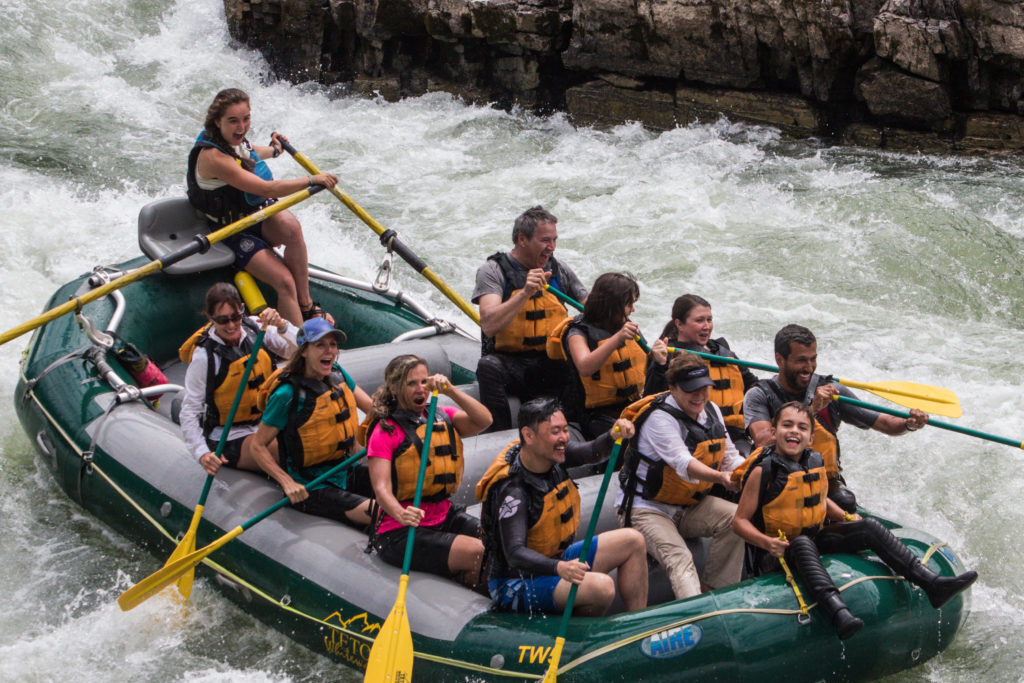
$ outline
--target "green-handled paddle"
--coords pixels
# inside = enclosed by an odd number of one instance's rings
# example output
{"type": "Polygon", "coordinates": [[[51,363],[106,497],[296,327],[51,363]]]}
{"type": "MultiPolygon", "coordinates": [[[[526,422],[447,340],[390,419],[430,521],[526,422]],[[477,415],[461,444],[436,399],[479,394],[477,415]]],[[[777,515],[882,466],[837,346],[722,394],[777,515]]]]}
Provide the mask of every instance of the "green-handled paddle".
{"type": "MultiPolygon", "coordinates": [[[[616,439],[608,460],[600,490],[596,499],[581,550],[580,560],[586,562],[595,532],[597,523],[603,503],[612,475],[615,471],[615,466],[622,444],[622,437],[616,439]]],[[[559,664],[579,584],[573,584],[568,595],[555,644],[551,652],[548,668],[543,679],[543,683],[555,683],[559,664]]]]}
{"type": "MultiPolygon", "coordinates": [[[[202,560],[259,522],[290,503],[290,499],[287,496],[206,546],[166,565],[158,571],[135,584],[118,598],[118,604],[124,612],[132,609],[178,579],[183,574],[192,570],[202,560]]],[[[365,448],[358,453],[331,468],[305,485],[308,491],[341,470],[354,464],[365,455],[365,448]]]]}
{"type": "MultiPolygon", "coordinates": [[[[416,526],[410,526],[408,533],[397,597],[394,605],[374,641],[368,660],[364,680],[368,683],[406,683],[411,681],[414,658],[412,638],[405,605],[405,597],[408,583],[416,526]]],[[[426,432],[424,437],[417,482],[412,507],[419,507],[423,488],[439,392],[435,389],[432,393],[428,411],[426,432]]]]}
{"type": "MultiPolygon", "coordinates": [[[[1018,448],[1024,449],[1024,441],[999,436],[937,420],[929,419],[926,426],[932,426],[1018,448]]],[[[835,400],[899,417],[910,418],[910,413],[869,403],[844,396],[838,395],[833,397],[835,400]]]]}
{"type": "MultiPolygon", "coordinates": [[[[960,403],[954,392],[946,388],[903,381],[893,381],[866,383],[835,377],[834,380],[848,387],[862,389],[903,406],[920,409],[925,412],[951,417],[960,417],[962,413],[960,403]]],[[[778,367],[770,365],[676,347],[668,347],[669,352],[688,352],[713,361],[773,372],[778,372],[778,367]]],[[[544,287],[565,303],[582,311],[583,306],[574,299],[550,285],[544,287]]],[[[650,348],[639,334],[635,339],[645,352],[650,352],[650,348]]]]}
{"type": "MultiPolygon", "coordinates": [[[[430,282],[471,319],[479,325],[480,321],[479,313],[429,268],[427,264],[396,236],[395,231],[385,229],[357,203],[336,186],[329,191],[334,195],[381,238],[382,244],[395,252],[418,273],[430,282]]],[[[305,170],[315,175],[322,173],[316,165],[286,141],[281,140],[283,147],[305,170]]]]}
{"type": "MultiPolygon", "coordinates": [[[[848,387],[862,389],[905,407],[919,409],[925,412],[951,417],[961,417],[962,411],[958,398],[951,390],[941,387],[903,381],[890,381],[867,383],[834,377],[833,380],[848,387]]],[[[685,351],[716,362],[725,363],[773,372],[778,372],[778,368],[774,366],[675,347],[668,347],[670,352],[685,351]]]]}
{"type": "Polygon", "coordinates": [[[211,244],[217,243],[298,203],[323,190],[323,186],[315,185],[283,198],[273,204],[213,232],[207,235],[197,235],[183,246],[159,259],[155,259],[80,296],[73,297],[67,302],[47,311],[33,319],[15,327],[0,335],[0,346],[32,330],[42,326],[66,314],[78,311],[87,303],[94,301],[114,291],[157,272],[194,254],[205,252],[211,244]]]}
{"type": "MultiPolygon", "coordinates": [[[[240,384],[232,403],[215,450],[215,457],[220,460],[239,405],[246,390],[248,381],[262,345],[266,329],[265,323],[258,332],[240,380],[240,384]]],[[[215,475],[208,474],[186,533],[166,562],[165,567],[172,564],[195,551],[195,543],[197,530],[215,475]]],[[[179,592],[185,600],[189,600],[194,580],[194,570],[190,569],[179,577],[177,584],[179,592]]],[[[259,307],[259,303],[247,299],[246,303],[253,312],[259,307]]],[[[215,362],[211,353],[207,360],[208,364],[215,362]]]]}

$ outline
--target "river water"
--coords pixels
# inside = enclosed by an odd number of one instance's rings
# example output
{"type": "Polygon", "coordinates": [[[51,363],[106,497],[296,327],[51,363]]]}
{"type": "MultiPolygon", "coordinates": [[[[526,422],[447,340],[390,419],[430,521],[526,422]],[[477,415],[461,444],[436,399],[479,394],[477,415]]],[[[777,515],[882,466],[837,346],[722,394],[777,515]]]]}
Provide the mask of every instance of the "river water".
{"type": "MultiPolygon", "coordinates": [[[[712,301],[717,327],[742,357],[771,363],[771,338],[789,321],[808,325],[819,337],[820,370],[863,381],[902,379],[955,389],[964,407],[963,426],[1023,440],[1022,386],[1024,186],[1017,161],[901,155],[783,140],[776,131],[721,122],[654,134],[630,124],[608,131],[576,130],[561,116],[546,118],[467,105],[441,94],[391,104],[315,87],[274,82],[260,56],[231,43],[219,0],[6,0],[0,7],[0,328],[7,329],[36,315],[55,287],[98,264],[118,262],[136,255],[135,219],[141,205],[183,192],[184,160],[211,97],[220,87],[239,86],[252,95],[255,141],[279,129],[322,168],[338,172],[345,190],[385,226],[392,227],[455,289],[468,298],[475,269],[486,254],[509,247],[512,219],[523,209],[540,202],[560,217],[559,255],[588,282],[607,270],[629,270],[643,283],[635,318],[651,337],[664,324],[673,297],[693,291],[712,301]]],[[[6,399],[0,410],[0,679],[16,681],[255,681],[360,680],[245,615],[200,583],[184,616],[156,598],[126,615],[115,606],[116,595],[161,564],[72,505],[49,477],[6,399]]],[[[896,439],[847,427],[842,434],[847,477],[867,507],[944,538],[982,576],[973,591],[973,612],[960,638],[943,656],[897,678],[906,681],[1008,681],[1021,679],[1024,591],[1020,450],[934,428],[896,439]]],[[[298,209],[315,262],[354,277],[372,279],[382,254],[371,231],[325,193],[298,209]]],[[[403,264],[396,271],[399,286],[467,328],[473,323],[403,264]]],[[[0,347],[0,395],[12,396],[24,338],[0,347]]],[[[284,157],[272,163],[279,176],[302,173],[284,157]]]]}

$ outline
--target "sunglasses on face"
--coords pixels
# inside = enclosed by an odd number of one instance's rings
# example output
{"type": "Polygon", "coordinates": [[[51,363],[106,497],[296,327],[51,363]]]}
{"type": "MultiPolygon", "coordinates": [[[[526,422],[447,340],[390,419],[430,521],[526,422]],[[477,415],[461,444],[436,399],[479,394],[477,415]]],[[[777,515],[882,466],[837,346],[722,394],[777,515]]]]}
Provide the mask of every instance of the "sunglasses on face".
{"type": "Polygon", "coordinates": [[[225,325],[229,323],[238,323],[242,318],[244,314],[240,311],[229,315],[211,316],[211,320],[218,325],[225,325]]]}

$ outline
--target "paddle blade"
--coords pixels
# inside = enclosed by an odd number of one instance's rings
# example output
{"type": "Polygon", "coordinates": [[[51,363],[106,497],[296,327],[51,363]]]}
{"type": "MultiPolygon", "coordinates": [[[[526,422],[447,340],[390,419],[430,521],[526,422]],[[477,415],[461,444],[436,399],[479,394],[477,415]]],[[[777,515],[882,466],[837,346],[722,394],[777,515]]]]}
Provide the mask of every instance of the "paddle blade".
{"type": "Polygon", "coordinates": [[[131,610],[177,580],[185,573],[193,571],[195,566],[206,557],[243,532],[244,528],[240,526],[234,529],[212,543],[197,551],[187,554],[173,562],[169,561],[164,567],[137,583],[122,594],[118,599],[118,604],[123,611],[131,610]]]}
{"type": "Polygon", "coordinates": [[[565,639],[561,636],[556,638],[554,647],[552,649],[548,668],[543,679],[543,683],[556,683],[557,677],[557,672],[565,639]]]}
{"type": "Polygon", "coordinates": [[[903,381],[890,381],[866,383],[843,379],[837,379],[840,383],[849,387],[862,389],[902,406],[919,409],[927,413],[956,418],[963,414],[958,398],[954,392],[946,388],[903,381]]]}
{"type": "MultiPolygon", "coordinates": [[[[179,560],[195,551],[195,542],[197,529],[203,510],[203,505],[197,505],[188,529],[176,548],[165,563],[165,568],[175,563],[179,560]]],[[[178,591],[186,602],[190,598],[194,577],[194,571],[190,570],[181,575],[177,582],[178,591]]]]}
{"type": "Polygon", "coordinates": [[[364,678],[365,683],[408,683],[412,682],[413,656],[413,646],[408,618],[405,607],[405,595],[409,577],[407,573],[400,577],[398,596],[391,612],[379,631],[371,649],[364,678]]]}

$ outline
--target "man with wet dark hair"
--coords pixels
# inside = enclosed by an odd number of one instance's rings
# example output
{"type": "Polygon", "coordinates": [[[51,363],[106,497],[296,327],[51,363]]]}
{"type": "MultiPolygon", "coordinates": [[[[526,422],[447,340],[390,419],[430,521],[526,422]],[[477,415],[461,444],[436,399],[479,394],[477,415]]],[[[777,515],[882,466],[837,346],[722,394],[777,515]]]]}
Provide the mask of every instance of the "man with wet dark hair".
{"type": "MultiPolygon", "coordinates": [[[[498,609],[528,613],[559,613],[564,610],[572,584],[578,585],[574,611],[583,616],[601,616],[615,597],[617,586],[627,610],[641,609],[646,606],[648,587],[647,563],[643,536],[634,529],[615,529],[594,536],[587,558],[580,559],[583,542],[574,542],[580,522],[581,503],[579,493],[566,468],[607,457],[612,445],[612,431],[586,443],[570,443],[568,425],[557,400],[538,399],[525,403],[519,411],[520,440],[512,442],[495,459],[476,487],[476,496],[483,504],[481,519],[489,562],[488,589],[498,609]],[[617,582],[607,574],[618,568],[617,582]]],[[[616,436],[628,438],[634,435],[633,425],[625,419],[615,422],[616,436]]]]}
{"type": "Polygon", "coordinates": [[[582,303],[589,294],[573,271],[553,258],[557,237],[557,218],[540,206],[534,206],[516,219],[512,234],[513,248],[509,253],[496,252],[478,269],[472,301],[479,306],[483,349],[477,372],[481,401],[491,412],[493,419],[490,431],[508,429],[513,426],[508,396],[517,396],[522,403],[540,396],[561,397],[570,383],[569,367],[565,361],[549,359],[545,352],[547,337],[558,324],[569,316],[564,304],[544,286],[551,285],[582,303]]]}
{"type": "Polygon", "coordinates": [[[812,448],[822,454],[829,479],[829,496],[848,512],[855,512],[857,499],[847,487],[841,473],[839,441],[836,435],[840,425],[845,422],[862,429],[873,429],[895,437],[919,429],[927,423],[928,416],[920,410],[912,409],[909,418],[900,418],[834,400],[837,395],[857,398],[853,392],[826,376],[816,374],[817,356],[816,338],[808,328],[791,323],[779,330],[774,339],[775,359],[780,371],[775,377],[760,381],[745,394],[743,408],[746,426],[756,448],[773,443],[775,438],[771,423],[772,416],[785,402],[796,401],[809,405],[815,416],[812,448]]]}

